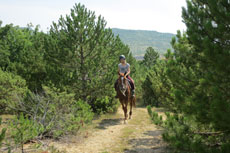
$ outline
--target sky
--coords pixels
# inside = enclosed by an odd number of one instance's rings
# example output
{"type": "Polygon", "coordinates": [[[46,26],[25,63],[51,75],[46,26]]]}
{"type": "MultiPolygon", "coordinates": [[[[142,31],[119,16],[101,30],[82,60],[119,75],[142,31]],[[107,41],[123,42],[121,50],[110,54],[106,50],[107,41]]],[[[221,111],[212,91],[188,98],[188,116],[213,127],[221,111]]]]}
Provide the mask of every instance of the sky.
{"type": "Polygon", "coordinates": [[[152,30],[160,32],[173,33],[175,34],[177,30],[185,30],[186,28],[183,22],[181,17],[182,7],[186,6],[185,0],[0,0],[0,20],[3,21],[3,25],[11,23],[25,28],[28,23],[32,23],[34,25],[40,25],[40,28],[44,31],[48,30],[53,21],[56,23],[61,15],[69,14],[71,9],[75,3],[80,3],[85,5],[89,9],[95,12],[97,16],[102,15],[107,22],[107,27],[114,28],[130,29],[139,30],[152,30]]]}

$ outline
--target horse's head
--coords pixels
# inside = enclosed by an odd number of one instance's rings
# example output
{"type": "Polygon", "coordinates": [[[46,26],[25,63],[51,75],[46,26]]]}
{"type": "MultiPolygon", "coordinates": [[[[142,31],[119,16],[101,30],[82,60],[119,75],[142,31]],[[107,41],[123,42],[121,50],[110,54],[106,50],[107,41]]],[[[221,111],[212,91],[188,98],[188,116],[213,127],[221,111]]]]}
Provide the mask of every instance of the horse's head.
{"type": "Polygon", "coordinates": [[[119,88],[123,95],[125,95],[125,93],[128,87],[126,86],[128,86],[127,79],[124,74],[125,73],[121,73],[119,78],[118,83],[119,88]]]}

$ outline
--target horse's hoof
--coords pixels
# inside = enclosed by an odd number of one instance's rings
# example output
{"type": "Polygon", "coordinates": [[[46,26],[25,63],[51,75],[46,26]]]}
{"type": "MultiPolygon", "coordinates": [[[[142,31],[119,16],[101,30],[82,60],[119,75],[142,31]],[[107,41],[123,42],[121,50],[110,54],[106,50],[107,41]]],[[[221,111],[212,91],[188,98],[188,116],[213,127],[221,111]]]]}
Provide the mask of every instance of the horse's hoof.
{"type": "Polygon", "coordinates": [[[124,120],[124,124],[127,124],[127,120],[124,120]]]}
{"type": "Polygon", "coordinates": [[[129,118],[130,119],[132,119],[131,115],[129,118]]]}

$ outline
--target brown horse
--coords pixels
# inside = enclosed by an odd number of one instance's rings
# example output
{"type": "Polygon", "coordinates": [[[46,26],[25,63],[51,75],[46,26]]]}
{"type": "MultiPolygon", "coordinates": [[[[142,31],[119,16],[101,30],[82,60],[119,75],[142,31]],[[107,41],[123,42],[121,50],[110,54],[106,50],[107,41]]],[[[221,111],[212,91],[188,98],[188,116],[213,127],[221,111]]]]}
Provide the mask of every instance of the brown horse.
{"type": "Polygon", "coordinates": [[[128,110],[128,103],[130,103],[130,106],[129,119],[131,119],[132,113],[132,109],[133,105],[135,107],[136,98],[131,96],[131,91],[130,86],[127,79],[124,75],[125,74],[120,74],[118,81],[117,94],[120,102],[122,106],[122,110],[123,108],[125,118],[124,119],[124,123],[126,123],[128,116],[127,112],[128,110]]]}

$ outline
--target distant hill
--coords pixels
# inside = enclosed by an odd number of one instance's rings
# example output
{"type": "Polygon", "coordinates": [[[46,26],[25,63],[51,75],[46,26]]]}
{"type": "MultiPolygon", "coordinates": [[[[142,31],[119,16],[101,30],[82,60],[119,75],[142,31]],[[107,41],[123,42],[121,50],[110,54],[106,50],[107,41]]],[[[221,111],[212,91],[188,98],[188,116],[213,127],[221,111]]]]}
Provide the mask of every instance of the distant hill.
{"type": "Polygon", "coordinates": [[[122,41],[129,46],[133,55],[139,58],[141,58],[144,54],[147,47],[152,47],[161,54],[163,54],[168,50],[166,49],[171,49],[171,45],[170,44],[172,37],[176,36],[175,35],[170,33],[162,33],[154,31],[140,30],[127,30],[123,29],[113,28],[112,31],[113,31],[115,35],[119,35],[122,41]]]}

